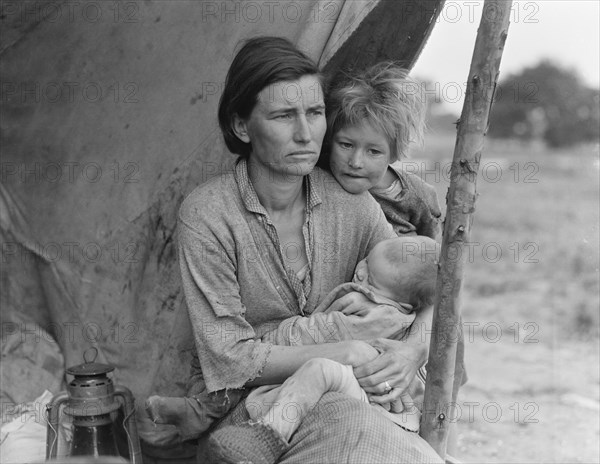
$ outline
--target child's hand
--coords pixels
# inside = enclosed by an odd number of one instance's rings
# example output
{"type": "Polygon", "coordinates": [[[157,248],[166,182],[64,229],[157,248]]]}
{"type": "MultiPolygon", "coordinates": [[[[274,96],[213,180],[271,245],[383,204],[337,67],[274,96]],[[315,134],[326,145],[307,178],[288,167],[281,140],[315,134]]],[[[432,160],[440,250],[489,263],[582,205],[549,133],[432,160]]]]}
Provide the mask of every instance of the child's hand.
{"type": "Polygon", "coordinates": [[[390,395],[386,394],[382,395],[369,395],[369,402],[380,404],[383,408],[392,413],[410,413],[415,409],[414,402],[410,394],[406,392],[401,393],[398,398],[390,398],[390,395]]]}
{"type": "Polygon", "coordinates": [[[368,299],[364,294],[357,292],[351,292],[335,300],[328,309],[324,313],[340,312],[346,315],[352,315],[363,316],[368,313],[370,309],[377,305],[368,299]]]}
{"type": "Polygon", "coordinates": [[[400,398],[393,400],[390,404],[391,406],[390,411],[394,413],[402,413],[400,412],[410,413],[415,408],[414,401],[410,395],[406,390],[400,396],[400,398]]]}

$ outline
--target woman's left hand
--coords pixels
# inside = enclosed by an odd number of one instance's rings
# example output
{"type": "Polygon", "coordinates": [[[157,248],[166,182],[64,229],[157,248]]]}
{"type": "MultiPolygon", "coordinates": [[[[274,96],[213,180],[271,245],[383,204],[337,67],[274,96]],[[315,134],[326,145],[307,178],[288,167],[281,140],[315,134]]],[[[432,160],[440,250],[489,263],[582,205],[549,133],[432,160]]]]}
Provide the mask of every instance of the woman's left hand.
{"type": "Polygon", "coordinates": [[[354,368],[354,374],[362,388],[368,393],[371,401],[379,404],[390,403],[396,403],[395,412],[401,412],[402,408],[401,404],[408,407],[404,402],[410,398],[407,389],[419,368],[425,361],[425,353],[421,347],[405,343],[405,342],[386,339],[377,339],[369,343],[381,353],[377,358],[354,368]]]}

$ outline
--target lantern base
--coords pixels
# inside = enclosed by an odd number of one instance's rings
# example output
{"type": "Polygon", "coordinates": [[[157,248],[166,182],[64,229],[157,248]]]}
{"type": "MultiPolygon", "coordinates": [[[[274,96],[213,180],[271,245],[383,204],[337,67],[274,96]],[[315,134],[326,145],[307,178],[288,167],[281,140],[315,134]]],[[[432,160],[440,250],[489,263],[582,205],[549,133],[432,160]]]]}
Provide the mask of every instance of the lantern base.
{"type": "Polygon", "coordinates": [[[99,416],[75,417],[73,423],[73,435],[71,447],[70,456],[91,456],[95,457],[102,456],[120,456],[118,448],[113,424],[109,415],[101,415],[99,416]]]}

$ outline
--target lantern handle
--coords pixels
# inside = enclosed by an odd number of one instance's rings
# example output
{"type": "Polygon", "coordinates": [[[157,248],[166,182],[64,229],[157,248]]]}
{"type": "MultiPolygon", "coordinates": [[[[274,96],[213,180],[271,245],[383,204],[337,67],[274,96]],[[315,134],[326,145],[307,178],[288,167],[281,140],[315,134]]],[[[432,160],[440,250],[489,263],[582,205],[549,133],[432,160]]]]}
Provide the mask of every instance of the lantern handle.
{"type": "Polygon", "coordinates": [[[142,464],[142,456],[136,420],[135,413],[135,400],[130,390],[127,387],[116,385],[114,395],[121,398],[124,403],[124,412],[125,416],[123,421],[123,425],[128,438],[128,442],[130,458],[132,464],[142,464]]]}
{"type": "Polygon", "coordinates": [[[46,460],[50,460],[56,458],[59,438],[59,422],[60,408],[62,404],[67,402],[69,398],[68,393],[65,391],[54,396],[46,407],[47,432],[46,455],[46,460]]]}
{"type": "Polygon", "coordinates": [[[96,361],[98,354],[98,349],[93,346],[84,351],[83,356],[84,361],[86,364],[93,363],[96,361]],[[93,355],[92,359],[88,360],[88,356],[92,356],[93,355]]]}

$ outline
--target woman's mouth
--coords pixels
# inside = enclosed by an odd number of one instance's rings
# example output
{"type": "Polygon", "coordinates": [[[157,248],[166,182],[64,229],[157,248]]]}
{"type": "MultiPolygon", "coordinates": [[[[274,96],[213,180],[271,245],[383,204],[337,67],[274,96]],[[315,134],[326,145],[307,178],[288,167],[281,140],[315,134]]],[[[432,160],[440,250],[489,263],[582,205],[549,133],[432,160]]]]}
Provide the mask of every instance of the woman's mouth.
{"type": "Polygon", "coordinates": [[[290,153],[290,156],[306,156],[313,155],[317,154],[313,151],[296,151],[298,152],[294,152],[290,153]]]}

